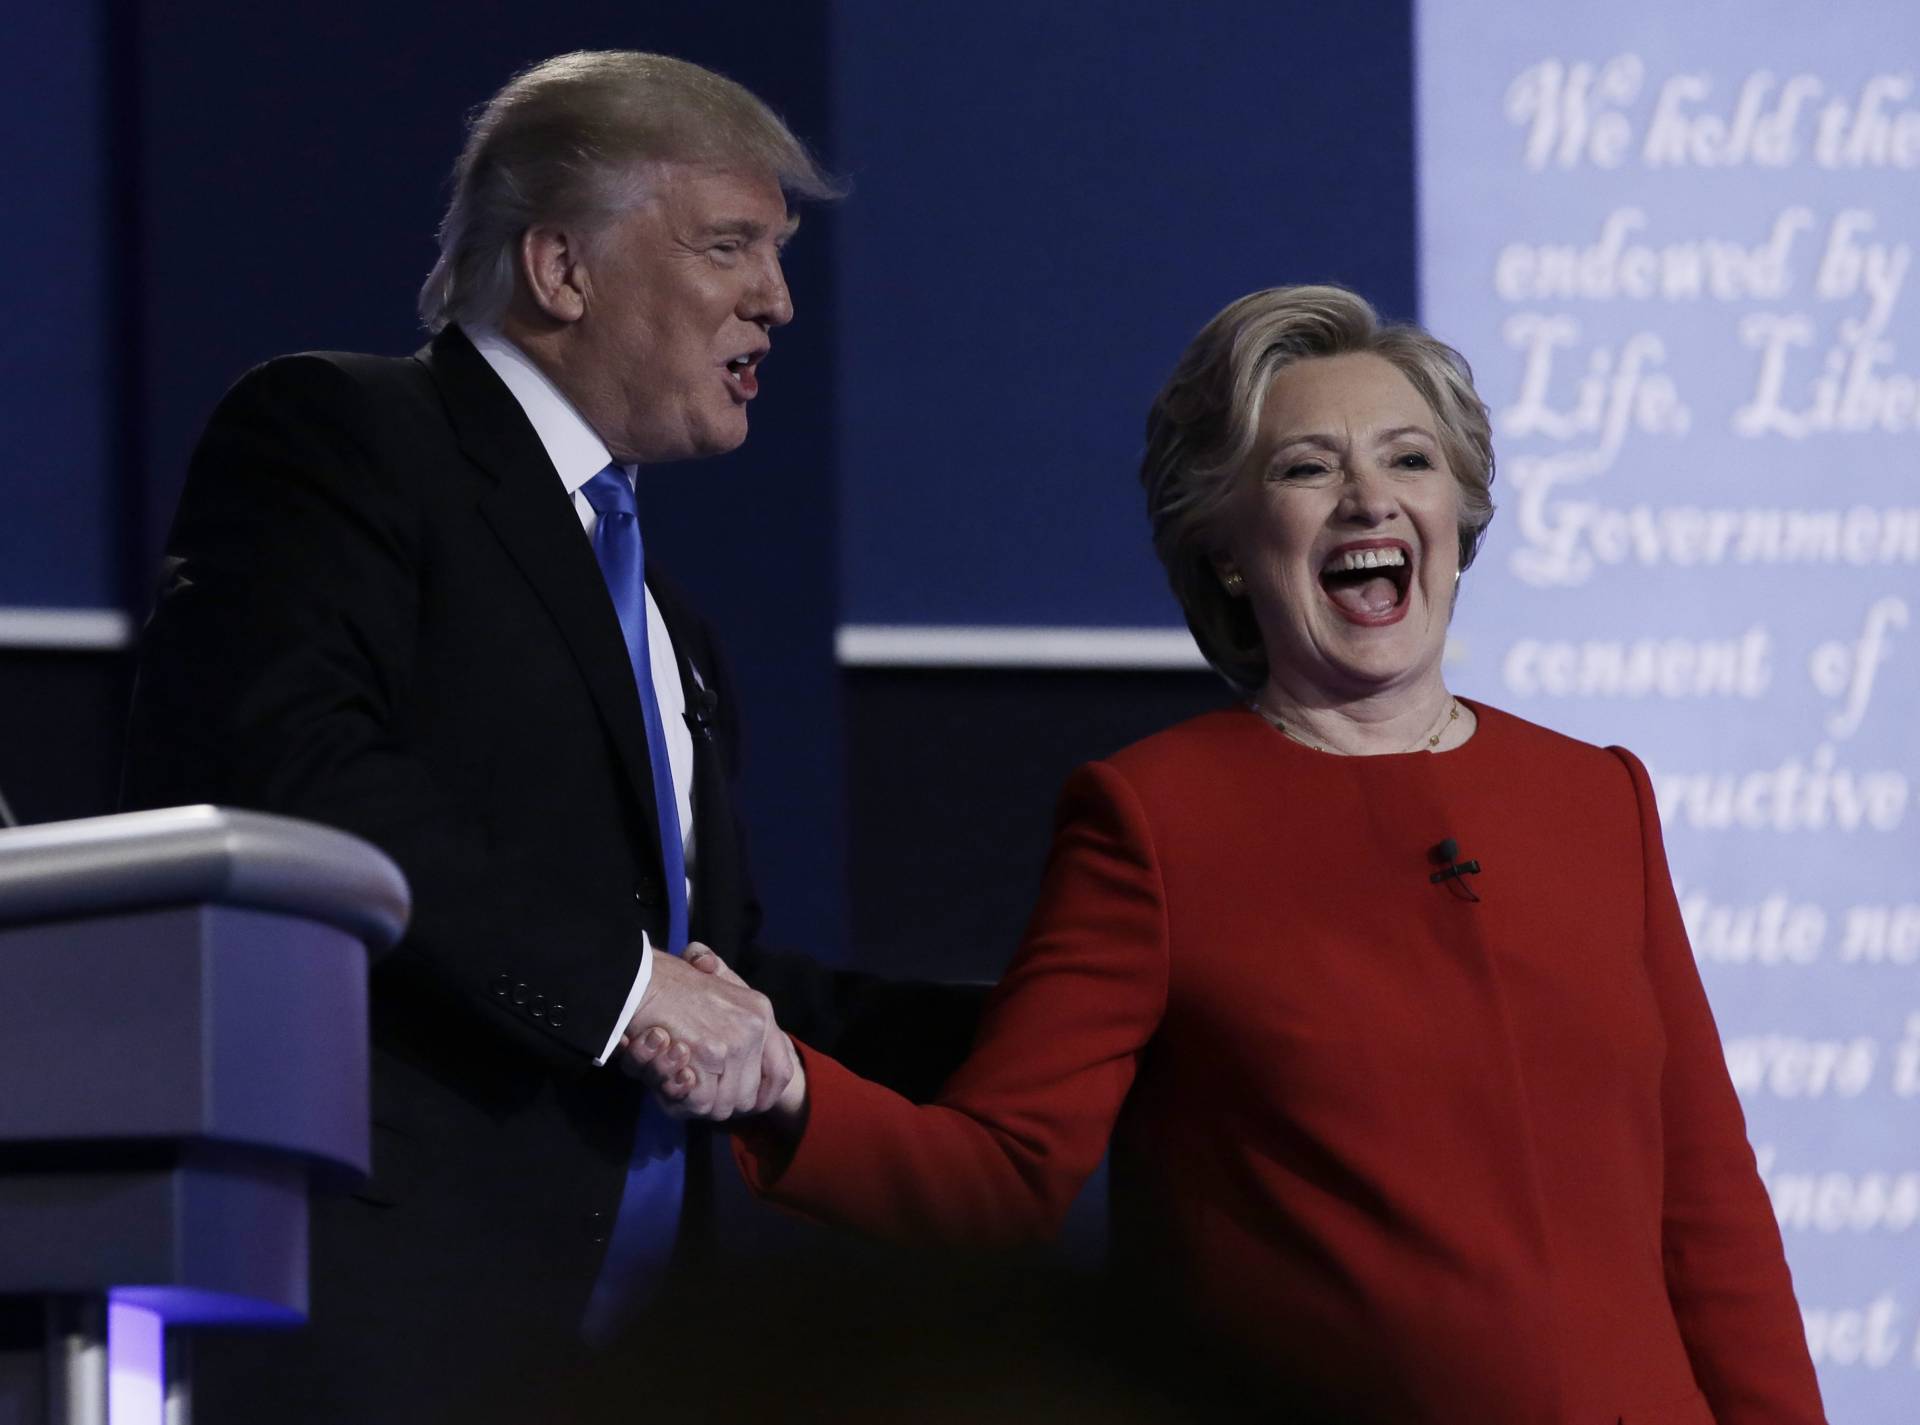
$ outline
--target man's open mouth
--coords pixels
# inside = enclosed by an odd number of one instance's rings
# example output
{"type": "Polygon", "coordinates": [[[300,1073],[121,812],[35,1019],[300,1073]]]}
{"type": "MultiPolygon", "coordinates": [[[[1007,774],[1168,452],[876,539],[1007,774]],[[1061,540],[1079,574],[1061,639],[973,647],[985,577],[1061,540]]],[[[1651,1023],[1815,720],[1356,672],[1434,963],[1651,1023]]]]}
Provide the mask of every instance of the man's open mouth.
{"type": "Polygon", "coordinates": [[[1413,575],[1413,558],[1411,548],[1398,540],[1343,547],[1335,551],[1320,571],[1319,580],[1331,601],[1351,620],[1370,624],[1394,621],[1404,610],[1413,575]]]}
{"type": "Polygon", "coordinates": [[[724,366],[727,377],[742,396],[750,397],[757,392],[757,367],[766,353],[765,348],[737,355],[725,361],[724,366]]]}

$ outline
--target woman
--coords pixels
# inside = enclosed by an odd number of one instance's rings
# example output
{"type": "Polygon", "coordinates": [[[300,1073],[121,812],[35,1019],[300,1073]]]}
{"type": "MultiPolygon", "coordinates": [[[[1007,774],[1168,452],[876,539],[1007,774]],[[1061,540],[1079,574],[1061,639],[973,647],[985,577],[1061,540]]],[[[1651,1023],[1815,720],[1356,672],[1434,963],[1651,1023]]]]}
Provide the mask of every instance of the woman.
{"type": "Polygon", "coordinates": [[[758,1190],[807,1214],[907,1239],[996,1244],[1047,1235],[1111,1142],[1115,1256],[1169,1280],[1299,1390],[1346,1420],[1742,1425],[1823,1418],[1787,1271],[1670,885],[1648,776],[1630,753],[1578,743],[1448,692],[1441,659],[1456,586],[1492,513],[1490,423],[1458,354],[1415,329],[1386,326],[1351,292],[1314,286],[1261,291],[1230,305],[1199,334],[1151,411],[1143,473],[1158,551],[1202,650],[1247,697],[1084,768],[1065,787],[1045,886],[1023,947],[994,998],[974,1053],[931,1107],[917,1108],[810,1050],[774,1121],[742,1135],[740,1160],[758,1190]]]}

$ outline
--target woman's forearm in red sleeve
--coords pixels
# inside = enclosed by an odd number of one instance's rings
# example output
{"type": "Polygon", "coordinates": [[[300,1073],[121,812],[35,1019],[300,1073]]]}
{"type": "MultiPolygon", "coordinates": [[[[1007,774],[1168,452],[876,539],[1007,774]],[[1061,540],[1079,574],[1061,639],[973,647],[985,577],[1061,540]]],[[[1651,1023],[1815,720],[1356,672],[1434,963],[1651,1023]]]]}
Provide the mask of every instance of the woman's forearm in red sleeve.
{"type": "Polygon", "coordinates": [[[975,1049],[932,1105],[920,1106],[852,1074],[828,1057],[801,1046],[808,1091],[807,1120],[797,1144],[783,1144],[773,1130],[749,1131],[736,1141],[736,1154],[749,1183],[765,1196],[810,1217],[905,1241],[1006,1244],[1050,1235],[1099,1159],[1134,1075],[1138,1054],[1160,1023],[1166,1001],[1168,939],[1163,897],[1148,818],[1124,778],[1103,763],[1076,772],[1062,794],[1047,874],[1023,946],[987,1008],[975,1049]]]}

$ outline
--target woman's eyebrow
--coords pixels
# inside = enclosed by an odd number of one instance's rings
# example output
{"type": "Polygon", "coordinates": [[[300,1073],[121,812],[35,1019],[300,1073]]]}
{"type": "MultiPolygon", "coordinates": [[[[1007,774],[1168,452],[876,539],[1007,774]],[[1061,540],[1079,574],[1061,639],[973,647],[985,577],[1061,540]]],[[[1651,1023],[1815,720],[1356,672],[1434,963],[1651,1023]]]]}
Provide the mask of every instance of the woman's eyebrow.
{"type": "Polygon", "coordinates": [[[1276,454],[1301,445],[1309,445],[1331,450],[1339,450],[1340,442],[1332,435],[1321,433],[1301,433],[1284,436],[1278,441],[1274,448],[1276,454]]]}

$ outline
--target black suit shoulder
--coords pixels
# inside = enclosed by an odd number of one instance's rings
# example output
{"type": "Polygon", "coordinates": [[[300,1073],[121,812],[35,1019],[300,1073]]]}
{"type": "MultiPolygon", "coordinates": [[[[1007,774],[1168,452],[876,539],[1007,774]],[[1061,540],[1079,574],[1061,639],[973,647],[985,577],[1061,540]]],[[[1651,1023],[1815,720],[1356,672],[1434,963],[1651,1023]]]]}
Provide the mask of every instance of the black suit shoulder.
{"type": "MultiPolygon", "coordinates": [[[[481,510],[497,480],[467,455],[443,402],[443,379],[419,359],[309,353],[269,361],[244,375],[220,403],[196,452],[167,548],[154,610],[140,639],[123,800],[132,807],[208,801],[311,819],[367,838],[397,860],[415,890],[415,923],[382,974],[385,1000],[400,983],[453,1016],[578,1064],[599,1050],[634,973],[646,917],[634,898],[635,862],[644,852],[598,710],[552,612],[481,510]]],[[[536,509],[560,524],[556,558],[591,595],[598,577],[562,491],[539,453],[521,479],[536,509]]],[[[469,399],[526,426],[506,390],[467,346],[469,399]]],[[[611,610],[604,609],[609,657],[621,654],[611,610]]]]}
{"type": "MultiPolygon", "coordinates": [[[[292,459],[309,461],[340,477],[355,473],[426,494],[449,473],[448,461],[459,450],[440,385],[421,355],[392,357],[333,351],[310,351],[272,358],[242,374],[219,403],[189,467],[189,484],[234,477],[237,466],[292,459]]],[[[496,399],[509,403],[512,397],[501,387],[496,399]]],[[[469,481],[474,471],[457,471],[469,481]]]]}

